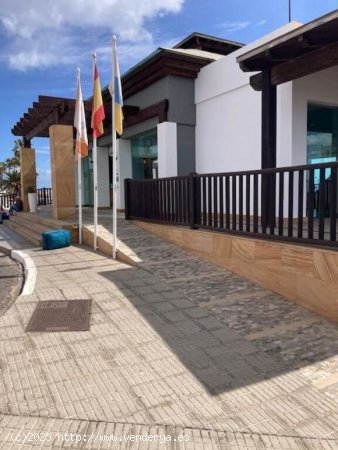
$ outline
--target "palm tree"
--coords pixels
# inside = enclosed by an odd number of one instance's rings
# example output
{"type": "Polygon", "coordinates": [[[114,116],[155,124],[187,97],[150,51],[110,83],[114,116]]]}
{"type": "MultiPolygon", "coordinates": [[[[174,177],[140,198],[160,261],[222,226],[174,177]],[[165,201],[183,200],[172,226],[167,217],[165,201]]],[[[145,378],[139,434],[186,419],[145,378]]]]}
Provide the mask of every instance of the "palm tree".
{"type": "Polygon", "coordinates": [[[22,139],[18,139],[14,141],[14,146],[12,150],[13,154],[12,158],[7,158],[3,164],[4,164],[6,170],[9,171],[17,171],[20,166],[20,151],[24,146],[23,140],[22,139]]]}
{"type": "Polygon", "coordinates": [[[8,158],[4,161],[0,163],[0,189],[10,193],[18,194],[20,190],[21,183],[20,176],[20,150],[24,147],[24,143],[23,139],[18,139],[14,141],[14,145],[12,149],[13,156],[8,158]]]}
{"type": "Polygon", "coordinates": [[[17,170],[8,171],[10,170],[4,172],[4,175],[2,180],[0,180],[0,186],[1,190],[3,190],[8,193],[11,193],[15,195],[18,195],[20,191],[21,185],[21,179],[20,172],[17,170]]]}

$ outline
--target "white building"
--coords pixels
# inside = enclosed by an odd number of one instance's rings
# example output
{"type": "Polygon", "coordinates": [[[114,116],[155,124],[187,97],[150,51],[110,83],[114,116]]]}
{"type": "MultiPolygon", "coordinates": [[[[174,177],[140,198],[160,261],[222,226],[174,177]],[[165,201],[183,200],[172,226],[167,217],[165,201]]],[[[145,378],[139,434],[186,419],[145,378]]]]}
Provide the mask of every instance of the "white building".
{"type": "MultiPolygon", "coordinates": [[[[300,23],[292,23],[283,27],[252,44],[244,47],[201,69],[195,84],[196,120],[196,172],[201,173],[225,172],[261,169],[262,115],[262,104],[261,93],[254,90],[250,84],[250,74],[244,73],[236,61],[238,57],[288,35],[292,31],[300,32],[302,29],[300,23]]],[[[338,66],[334,66],[277,86],[277,167],[301,165],[309,163],[336,161],[338,152],[338,66]]]]}

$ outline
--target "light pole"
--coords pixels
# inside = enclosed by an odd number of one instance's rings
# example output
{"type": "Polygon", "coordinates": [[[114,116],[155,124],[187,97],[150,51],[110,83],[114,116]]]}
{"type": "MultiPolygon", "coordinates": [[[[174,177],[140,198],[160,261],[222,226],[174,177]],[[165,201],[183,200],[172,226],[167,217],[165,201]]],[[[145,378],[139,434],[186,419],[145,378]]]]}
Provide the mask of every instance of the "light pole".
{"type": "Polygon", "coordinates": [[[288,0],[288,9],[289,23],[291,22],[291,0],[288,0]]]}

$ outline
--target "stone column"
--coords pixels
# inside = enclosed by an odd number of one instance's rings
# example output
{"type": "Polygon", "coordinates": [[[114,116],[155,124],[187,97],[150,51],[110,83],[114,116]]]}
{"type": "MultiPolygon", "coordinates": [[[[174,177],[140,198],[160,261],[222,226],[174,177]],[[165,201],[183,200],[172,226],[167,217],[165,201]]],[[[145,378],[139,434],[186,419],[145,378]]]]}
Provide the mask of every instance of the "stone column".
{"type": "Polygon", "coordinates": [[[76,213],[75,202],[75,183],[74,168],[73,137],[73,127],[64,125],[53,125],[49,128],[51,163],[52,191],[52,196],[53,218],[60,219],[66,218],[76,213]]]}
{"type": "Polygon", "coordinates": [[[21,183],[21,197],[23,201],[23,211],[29,211],[28,198],[27,188],[32,187],[36,192],[36,171],[35,154],[35,150],[30,148],[22,148],[20,151],[20,161],[21,183]]]}

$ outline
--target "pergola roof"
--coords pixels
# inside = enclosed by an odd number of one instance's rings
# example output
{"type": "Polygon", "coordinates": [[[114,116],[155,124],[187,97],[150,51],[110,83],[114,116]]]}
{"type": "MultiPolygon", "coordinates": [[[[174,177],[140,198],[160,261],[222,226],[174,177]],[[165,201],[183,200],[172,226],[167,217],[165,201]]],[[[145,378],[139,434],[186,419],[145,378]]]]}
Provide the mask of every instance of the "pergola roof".
{"type": "Polygon", "coordinates": [[[129,97],[152,84],[156,81],[168,75],[174,75],[187,78],[196,78],[198,73],[202,67],[218,59],[218,55],[205,51],[201,51],[197,54],[179,51],[178,49],[157,48],[154,52],[127,71],[122,77],[122,87],[123,95],[125,99],[129,97]]]}
{"type": "Polygon", "coordinates": [[[232,52],[244,46],[244,44],[237,42],[224,39],[200,33],[194,32],[188,36],[173,47],[179,49],[197,49],[205,51],[222,55],[227,55],[232,52]]]}
{"type": "MultiPolygon", "coordinates": [[[[271,70],[271,84],[276,85],[302,77],[311,73],[331,67],[338,64],[338,9],[330,13],[274,39],[237,57],[237,61],[240,65],[241,69],[245,72],[271,70]]],[[[256,90],[261,90],[261,74],[251,77],[251,84],[256,90]]]]}
{"type": "MultiPolygon", "coordinates": [[[[44,96],[39,96],[38,101],[33,103],[32,107],[28,109],[28,112],[24,114],[12,129],[12,133],[16,136],[23,136],[28,141],[35,137],[48,137],[49,133],[49,127],[54,124],[73,125],[75,110],[75,100],[73,99],[44,96]]],[[[86,101],[84,103],[86,114],[90,114],[91,108],[90,102],[86,101]]]]}
{"type": "MultiPolygon", "coordinates": [[[[217,59],[219,55],[202,50],[191,52],[178,49],[169,49],[159,48],[145,59],[128,71],[122,77],[122,88],[124,100],[167,75],[174,75],[187,78],[196,78],[201,68],[217,59]]],[[[34,102],[32,106],[20,119],[12,129],[13,135],[24,137],[28,142],[35,137],[49,137],[49,127],[54,124],[67,125],[73,125],[75,109],[75,99],[39,96],[38,102],[34,102]]],[[[105,130],[109,131],[111,123],[111,97],[106,86],[102,91],[106,119],[104,123],[105,130]]],[[[125,105],[123,109],[125,120],[125,127],[130,126],[139,112],[139,108],[131,105],[125,105]]],[[[168,107],[166,103],[161,102],[153,108],[141,113],[139,118],[148,117],[157,111],[161,116],[166,113],[168,107]]],[[[85,107],[88,131],[90,131],[91,99],[85,102],[85,107]]]]}

